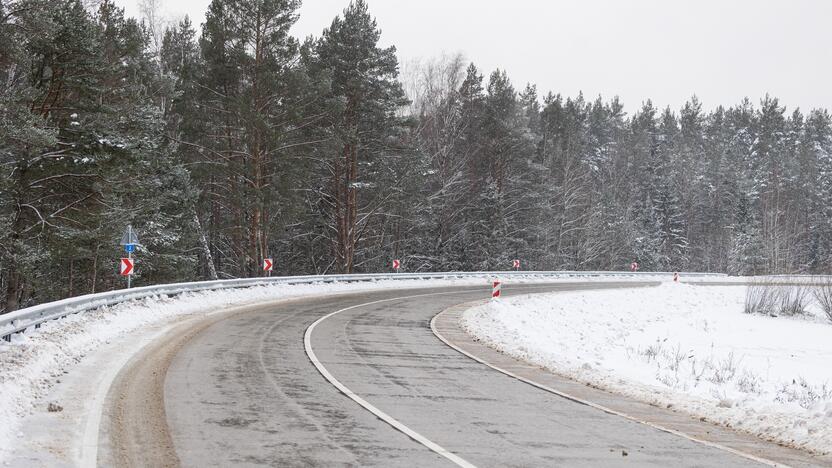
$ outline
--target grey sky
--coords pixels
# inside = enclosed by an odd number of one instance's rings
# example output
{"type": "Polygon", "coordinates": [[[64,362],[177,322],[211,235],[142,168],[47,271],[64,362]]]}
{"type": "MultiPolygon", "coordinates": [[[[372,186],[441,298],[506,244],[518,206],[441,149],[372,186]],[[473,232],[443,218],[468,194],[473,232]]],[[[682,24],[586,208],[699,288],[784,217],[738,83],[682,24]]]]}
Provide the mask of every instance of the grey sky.
{"type": "MultiPolygon", "coordinates": [[[[766,92],[779,97],[788,108],[832,107],[832,86],[829,79],[832,68],[832,2],[823,0],[710,0],[688,1],[648,0],[591,0],[575,1],[515,0],[510,2],[486,0],[367,0],[382,30],[382,43],[396,45],[401,61],[461,51],[486,74],[498,67],[506,69],[518,89],[528,82],[536,83],[541,94],[550,90],[572,96],[582,90],[587,97],[619,95],[630,113],[648,97],[658,105],[678,108],[691,94],[697,94],[708,109],[718,104],[733,105],[747,95],[756,104],[766,92]]],[[[296,36],[318,35],[347,4],[349,0],[306,0],[300,11],[300,19],[294,29],[296,36]]],[[[168,15],[188,14],[200,24],[210,0],[164,0],[168,15]]],[[[115,0],[135,15],[136,0],[115,0]]]]}

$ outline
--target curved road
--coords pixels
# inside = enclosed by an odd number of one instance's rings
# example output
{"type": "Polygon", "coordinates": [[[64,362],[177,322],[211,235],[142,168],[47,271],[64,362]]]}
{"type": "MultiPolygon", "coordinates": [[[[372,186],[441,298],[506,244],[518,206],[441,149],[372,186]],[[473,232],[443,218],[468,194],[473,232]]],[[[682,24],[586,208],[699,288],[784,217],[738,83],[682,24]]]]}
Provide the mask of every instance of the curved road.
{"type": "MultiPolygon", "coordinates": [[[[254,307],[190,323],[148,349],[121,372],[108,397],[100,439],[99,464],[126,466],[553,466],[761,466],[758,462],[566,399],[503,374],[460,353],[440,341],[431,331],[430,318],[453,305],[488,297],[486,288],[457,287],[358,293],[290,301],[254,307]]],[[[592,283],[505,286],[503,294],[635,286],[631,283],[592,283]]]]}

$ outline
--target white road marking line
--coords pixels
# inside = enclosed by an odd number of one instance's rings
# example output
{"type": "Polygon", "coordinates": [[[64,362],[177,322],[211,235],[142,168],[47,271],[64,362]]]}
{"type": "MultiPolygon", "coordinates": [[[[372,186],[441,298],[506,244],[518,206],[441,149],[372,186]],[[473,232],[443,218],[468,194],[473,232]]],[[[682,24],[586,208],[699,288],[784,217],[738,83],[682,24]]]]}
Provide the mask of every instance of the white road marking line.
{"type": "Polygon", "coordinates": [[[458,466],[466,468],[476,468],[476,466],[428,439],[368,402],[353,392],[333,376],[318,359],[312,348],[311,336],[316,326],[328,318],[345,311],[374,304],[418,297],[446,294],[453,294],[467,291],[456,291],[452,293],[438,293],[399,297],[369,302],[352,306],[335,311],[320,318],[307,328],[304,337],[304,345],[306,353],[313,364],[322,375],[326,379],[342,393],[391,426],[436,453],[446,458],[458,466]]]}
{"type": "MultiPolygon", "coordinates": [[[[151,335],[137,339],[138,345],[129,354],[120,356],[115,365],[109,365],[97,380],[93,397],[85,402],[85,408],[87,416],[76,460],[80,468],[94,468],[98,466],[99,437],[105,403],[110,389],[116,377],[131,359],[138,354],[149,344],[183,323],[174,319],[173,321],[163,325],[161,329],[151,335]]],[[[225,309],[215,311],[201,317],[202,318],[222,312],[226,312],[251,307],[265,305],[270,302],[281,303],[288,301],[301,300],[322,296],[306,296],[267,302],[262,304],[250,304],[238,305],[225,309]]],[[[477,291],[481,289],[472,289],[468,291],[477,291]]],[[[137,333],[136,329],[129,333],[137,333]]]]}
{"type": "Polygon", "coordinates": [[[471,354],[450,342],[437,329],[435,323],[438,317],[453,307],[451,307],[435,315],[430,322],[430,326],[434,335],[447,345],[465,356],[506,375],[545,391],[552,393],[564,398],[599,410],[612,415],[618,416],[643,425],[690,440],[694,442],[730,453],[768,466],[789,468],[789,466],[713,442],[697,438],[679,431],[659,425],[601,405],[577,397],[536,382],[494,365],[471,354]]]}
{"type": "MultiPolygon", "coordinates": [[[[309,326],[304,335],[304,346],[306,353],[310,360],[323,377],[345,395],[396,429],[459,466],[469,468],[476,468],[476,466],[447,450],[418,433],[368,402],[353,392],[334,377],[318,359],[312,348],[311,337],[314,328],[323,321],[339,313],[364,306],[393,301],[421,297],[454,294],[483,291],[487,294],[489,285],[483,288],[464,289],[448,292],[421,294],[384,299],[355,305],[335,311],[320,318],[309,326]]],[[[513,287],[511,291],[524,290],[550,289],[554,284],[571,284],[554,282],[549,284],[537,285],[532,284],[513,287]]]]}

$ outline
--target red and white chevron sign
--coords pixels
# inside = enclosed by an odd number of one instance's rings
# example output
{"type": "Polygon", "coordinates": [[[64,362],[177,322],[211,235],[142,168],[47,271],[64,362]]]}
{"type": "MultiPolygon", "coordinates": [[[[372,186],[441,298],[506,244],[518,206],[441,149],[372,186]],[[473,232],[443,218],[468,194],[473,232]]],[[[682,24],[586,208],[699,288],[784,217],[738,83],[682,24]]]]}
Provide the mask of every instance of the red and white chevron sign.
{"type": "Polygon", "coordinates": [[[396,270],[399,270],[401,266],[401,263],[399,259],[394,259],[392,263],[392,268],[396,270]]]}
{"type": "Polygon", "coordinates": [[[130,258],[120,258],[120,275],[125,276],[132,275],[134,272],[134,261],[130,258]]]}
{"type": "Polygon", "coordinates": [[[267,258],[263,260],[263,270],[269,272],[273,270],[273,259],[269,258],[267,258]]]}
{"type": "Polygon", "coordinates": [[[492,283],[492,299],[501,297],[501,281],[495,279],[492,283]]]}
{"type": "Polygon", "coordinates": [[[512,263],[514,269],[519,269],[520,267],[520,260],[518,259],[514,259],[512,263]]]}

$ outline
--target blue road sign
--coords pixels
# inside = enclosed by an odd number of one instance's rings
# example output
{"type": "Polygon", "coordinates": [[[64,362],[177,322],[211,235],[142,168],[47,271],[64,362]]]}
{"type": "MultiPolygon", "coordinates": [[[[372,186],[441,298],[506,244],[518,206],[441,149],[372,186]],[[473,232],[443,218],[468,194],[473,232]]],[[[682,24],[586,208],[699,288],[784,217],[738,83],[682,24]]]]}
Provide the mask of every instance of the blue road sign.
{"type": "Polygon", "coordinates": [[[129,253],[134,251],[135,245],[136,244],[126,244],[124,245],[125,251],[129,253]]]}

